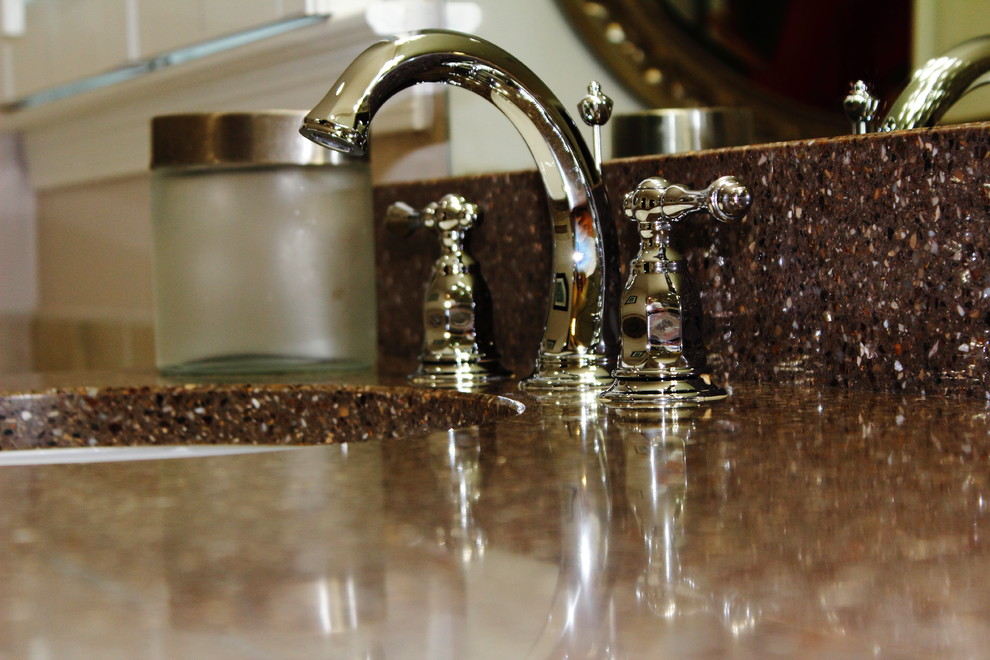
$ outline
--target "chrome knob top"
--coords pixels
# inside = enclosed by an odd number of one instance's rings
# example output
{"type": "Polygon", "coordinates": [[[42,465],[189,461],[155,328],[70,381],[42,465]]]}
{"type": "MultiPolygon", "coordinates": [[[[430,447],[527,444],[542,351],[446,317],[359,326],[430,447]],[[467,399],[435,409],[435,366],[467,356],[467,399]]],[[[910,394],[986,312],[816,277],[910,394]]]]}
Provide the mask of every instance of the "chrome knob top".
{"type": "Polygon", "coordinates": [[[578,106],[578,111],[584,123],[592,127],[594,158],[596,166],[600,172],[603,158],[602,153],[601,126],[607,123],[611,117],[613,106],[613,102],[611,98],[604,94],[598,81],[591,81],[588,86],[588,93],[581,101],[578,106]]]}
{"type": "Polygon", "coordinates": [[[874,132],[876,128],[876,114],[879,107],[879,99],[873,95],[864,81],[859,80],[852,84],[850,92],[845,98],[843,104],[844,112],[852,123],[852,133],[858,135],[874,132]]]}
{"type": "Polygon", "coordinates": [[[598,81],[591,81],[588,86],[588,93],[580,102],[578,108],[582,120],[589,126],[601,126],[608,122],[611,116],[613,108],[613,102],[611,98],[604,94],[598,81]]]}

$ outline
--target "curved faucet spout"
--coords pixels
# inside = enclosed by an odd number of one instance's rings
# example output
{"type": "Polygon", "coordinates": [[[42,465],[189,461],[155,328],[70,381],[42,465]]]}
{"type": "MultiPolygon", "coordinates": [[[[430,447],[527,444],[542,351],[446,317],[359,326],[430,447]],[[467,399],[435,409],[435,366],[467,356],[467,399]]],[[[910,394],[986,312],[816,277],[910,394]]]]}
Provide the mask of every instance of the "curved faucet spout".
{"type": "Polygon", "coordinates": [[[527,381],[529,389],[583,388],[608,386],[618,347],[617,297],[619,292],[617,238],[601,178],[582,137],[557,98],[535,74],[508,53],[480,38],[455,32],[431,30],[399,36],[376,43],[355,59],[321,102],[305,118],[301,131],[304,136],[330,148],[356,154],[368,151],[368,128],[379,107],[394,94],[417,83],[443,83],[465,88],[489,100],[514,124],[534,157],[547,193],[553,227],[553,264],[547,317],[534,376],[527,381]]]}
{"type": "Polygon", "coordinates": [[[910,82],[897,99],[881,125],[880,131],[886,131],[934,126],[957,100],[973,89],[989,82],[985,76],[990,70],[990,36],[981,36],[961,43],[938,57],[931,59],[914,73],[910,82]]]}

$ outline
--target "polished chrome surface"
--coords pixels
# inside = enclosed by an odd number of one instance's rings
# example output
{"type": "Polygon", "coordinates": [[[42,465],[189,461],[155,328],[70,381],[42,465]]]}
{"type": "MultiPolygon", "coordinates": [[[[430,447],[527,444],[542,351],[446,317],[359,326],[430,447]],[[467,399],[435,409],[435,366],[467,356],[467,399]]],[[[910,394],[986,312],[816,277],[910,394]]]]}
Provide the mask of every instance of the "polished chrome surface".
{"type": "Polygon", "coordinates": [[[614,158],[676,153],[751,144],[753,140],[753,113],[749,108],[733,107],[700,107],[696,108],[668,108],[616,115],[612,125],[612,154],[614,158]]]}
{"type": "Polygon", "coordinates": [[[984,35],[964,42],[952,48],[942,55],[931,59],[914,73],[910,82],[894,103],[881,125],[880,130],[887,131],[934,126],[956,101],[973,89],[989,82],[986,75],[990,70],[990,35],[984,35]]]}
{"type": "Polygon", "coordinates": [[[355,59],[323,99],[306,117],[300,132],[311,139],[333,149],[362,155],[368,148],[368,129],[376,111],[394,94],[417,83],[438,82],[465,88],[487,99],[509,118],[524,139],[536,162],[548,196],[554,240],[547,316],[534,376],[523,383],[529,389],[605,387],[619,344],[614,302],[618,289],[617,243],[601,177],[578,130],[556,97],[534,73],[502,49],[477,37],[448,31],[429,30],[391,38],[374,44],[355,59]]]}
{"type": "Polygon", "coordinates": [[[625,197],[623,206],[626,216],[638,223],[641,244],[639,252],[631,262],[629,277],[623,293],[620,313],[622,350],[620,366],[612,373],[616,381],[600,396],[607,406],[620,409],[639,409],[689,407],[726,397],[726,391],[715,385],[707,372],[706,355],[702,338],[700,297],[689,275],[686,259],[670,244],[671,224],[703,210],[721,222],[740,220],[751,207],[752,197],[747,187],[733,176],[720,177],[704,190],[691,190],[658,177],[647,179],[625,197]]]}
{"type": "Polygon", "coordinates": [[[616,593],[614,587],[622,563],[614,549],[615,521],[622,504],[615,499],[616,464],[620,457],[608,454],[616,449],[616,442],[610,447],[606,439],[606,425],[599,418],[597,406],[570,402],[547,407],[544,436],[553,456],[553,473],[559,479],[558,486],[566,503],[566,514],[561,521],[560,569],[544,624],[527,657],[532,658],[621,658],[617,651],[616,593]]]}
{"type": "MultiPolygon", "coordinates": [[[[645,237],[644,232],[652,232],[652,225],[646,228],[642,223],[660,223],[664,227],[671,222],[678,221],[693,213],[707,212],[718,220],[725,222],[741,219],[750,208],[752,199],[750,191],[736,177],[726,176],[720,178],[703,190],[692,190],[677,184],[672,184],[658,176],[641,181],[639,186],[625,197],[623,207],[626,216],[640,222],[641,236],[645,237]]],[[[665,249],[671,250],[668,244],[665,249]]]]}
{"type": "Polygon", "coordinates": [[[322,149],[298,135],[298,126],[305,113],[291,110],[273,110],[260,112],[191,113],[156,116],[152,120],[152,148],[151,165],[152,169],[177,168],[195,168],[280,165],[338,165],[356,160],[341,153],[322,149]]]}
{"type": "Polygon", "coordinates": [[[595,165],[600,172],[603,159],[602,152],[601,126],[608,122],[612,114],[613,102],[611,98],[604,94],[598,81],[592,81],[588,86],[588,93],[581,101],[578,106],[579,113],[583,121],[592,128],[595,165]]]}
{"type": "Polygon", "coordinates": [[[875,120],[879,105],[879,99],[873,95],[864,81],[860,80],[852,84],[849,94],[845,98],[843,104],[844,112],[851,122],[853,134],[865,134],[876,130],[875,120]]]}
{"type": "Polygon", "coordinates": [[[425,295],[423,313],[424,334],[418,369],[408,378],[415,384],[439,387],[470,387],[503,379],[511,375],[500,363],[494,340],[492,321],[491,299],[478,265],[465,248],[465,234],[480,221],[479,207],[461,196],[449,194],[419,211],[402,202],[391,205],[386,212],[386,225],[394,234],[405,235],[419,227],[436,229],[440,237],[441,253],[433,265],[425,295]]]}

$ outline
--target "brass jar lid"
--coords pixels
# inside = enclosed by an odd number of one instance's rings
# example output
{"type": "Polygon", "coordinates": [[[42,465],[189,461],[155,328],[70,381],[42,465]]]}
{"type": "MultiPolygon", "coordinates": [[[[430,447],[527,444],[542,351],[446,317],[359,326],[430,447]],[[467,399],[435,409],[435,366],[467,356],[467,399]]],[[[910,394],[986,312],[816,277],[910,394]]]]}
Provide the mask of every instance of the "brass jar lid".
{"type": "Polygon", "coordinates": [[[196,168],[291,165],[314,166],[340,165],[364,161],[320,146],[300,135],[299,130],[305,115],[304,111],[281,110],[257,112],[191,113],[157,116],[152,119],[151,168],[196,168]]]}

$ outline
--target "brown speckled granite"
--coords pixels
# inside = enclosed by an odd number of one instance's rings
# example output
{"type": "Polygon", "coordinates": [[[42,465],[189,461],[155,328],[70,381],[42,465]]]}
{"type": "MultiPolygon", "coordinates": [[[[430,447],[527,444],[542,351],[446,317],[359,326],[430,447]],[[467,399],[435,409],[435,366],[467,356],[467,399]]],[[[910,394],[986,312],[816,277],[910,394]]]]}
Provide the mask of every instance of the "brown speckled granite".
{"type": "Polygon", "coordinates": [[[616,420],[594,406],[547,404],[517,394],[511,382],[502,391],[528,405],[526,412],[485,426],[243,456],[120,463],[0,468],[0,657],[109,658],[507,658],[611,655],[630,658],[968,658],[985,656],[990,629],[990,476],[990,420],[981,401],[749,384],[737,385],[729,399],[676,422],[616,420]]]}
{"type": "MultiPolygon", "coordinates": [[[[776,381],[832,384],[861,389],[986,397],[990,387],[987,352],[990,323],[990,271],[984,261],[990,250],[990,124],[981,123],[891,134],[783,143],[657,158],[624,159],[605,164],[605,177],[611,198],[616,201],[642,179],[656,174],[693,186],[704,186],[719,175],[735,174],[754,191],[754,207],[744,224],[729,228],[698,217],[682,235],[703,294],[710,361],[724,381],[776,381]]],[[[497,340],[507,365],[521,375],[531,372],[545,311],[549,262],[549,223],[541,185],[534,171],[380,187],[375,192],[379,217],[387,204],[400,199],[419,207],[449,192],[461,193],[482,206],[486,220],[471,236],[470,249],[480,262],[494,298],[497,340]]],[[[381,355],[410,357],[417,354],[421,335],[419,309],[423,281],[436,249],[427,236],[400,240],[380,233],[378,251],[381,355]]],[[[616,213],[624,265],[636,249],[631,225],[616,213]]]]}
{"type": "Polygon", "coordinates": [[[265,386],[190,385],[184,386],[68,389],[0,395],[0,450],[62,447],[200,444],[281,445],[320,444],[366,440],[489,422],[517,413],[513,403],[487,394],[468,395],[453,391],[417,389],[402,387],[295,385],[273,385],[265,386]]]}

